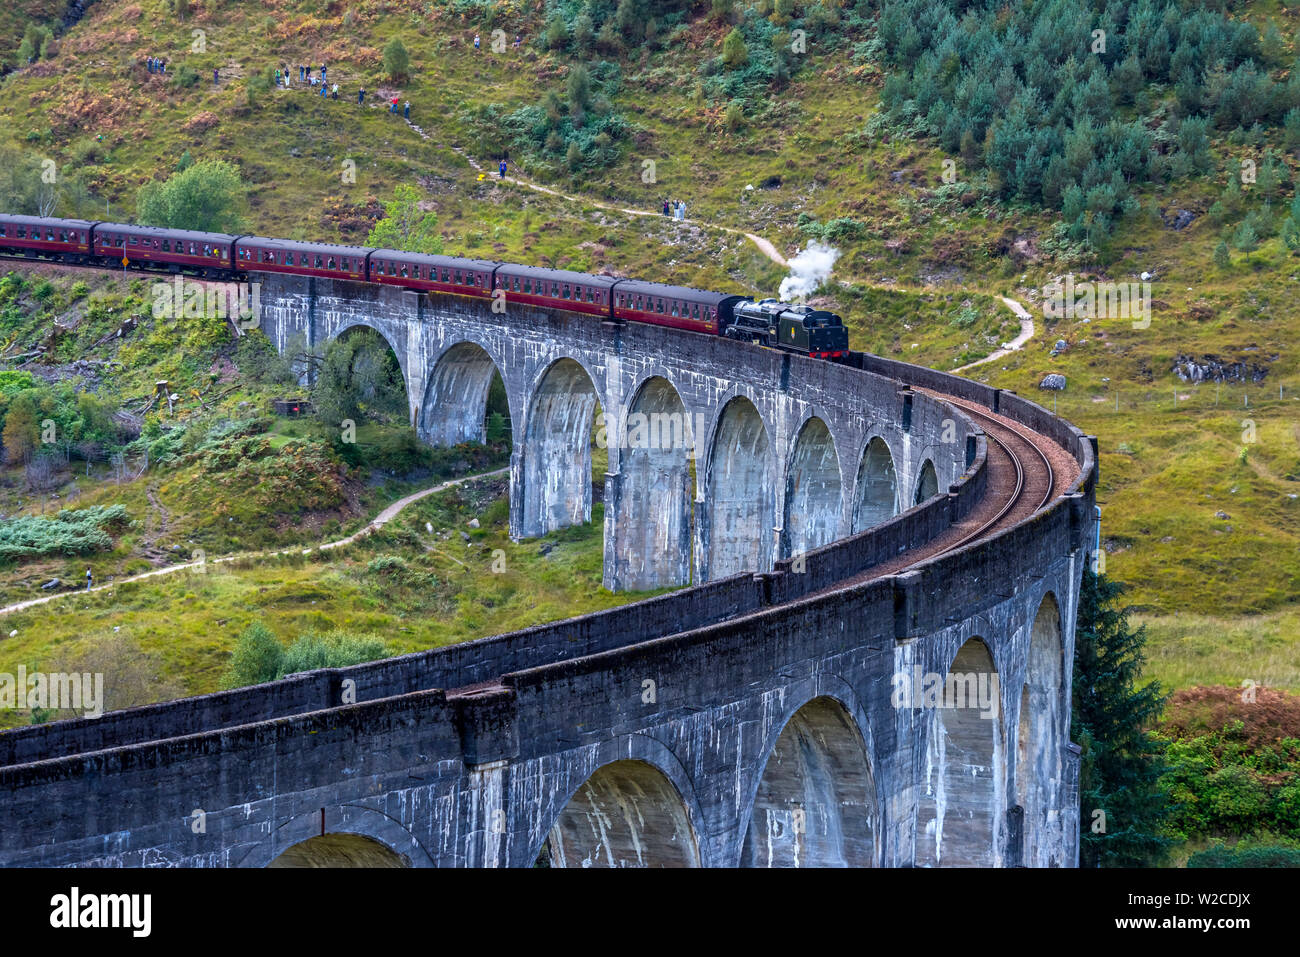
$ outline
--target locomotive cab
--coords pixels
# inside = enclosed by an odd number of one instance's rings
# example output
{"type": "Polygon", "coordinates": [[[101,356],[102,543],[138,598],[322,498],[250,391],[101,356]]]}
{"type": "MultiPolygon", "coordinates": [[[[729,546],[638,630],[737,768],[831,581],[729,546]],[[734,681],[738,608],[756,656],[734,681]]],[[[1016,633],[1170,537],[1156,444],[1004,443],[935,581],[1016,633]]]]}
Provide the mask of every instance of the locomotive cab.
{"type": "Polygon", "coordinates": [[[837,314],[822,310],[815,310],[805,305],[789,306],[781,315],[779,322],[779,338],[782,346],[820,358],[839,358],[848,352],[847,332],[837,314]]]}

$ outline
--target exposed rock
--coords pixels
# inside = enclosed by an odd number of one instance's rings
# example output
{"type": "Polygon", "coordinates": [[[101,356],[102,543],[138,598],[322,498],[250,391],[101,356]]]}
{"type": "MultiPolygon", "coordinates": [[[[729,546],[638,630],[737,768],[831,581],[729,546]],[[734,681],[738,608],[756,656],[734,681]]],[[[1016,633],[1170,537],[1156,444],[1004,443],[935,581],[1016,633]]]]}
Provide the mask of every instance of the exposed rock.
{"type": "Polygon", "coordinates": [[[1174,359],[1173,371],[1183,382],[1262,382],[1266,377],[1269,371],[1265,366],[1240,359],[1225,358],[1215,355],[1205,355],[1198,357],[1181,354],[1174,359]]]}
{"type": "Polygon", "coordinates": [[[477,518],[473,518],[467,523],[470,528],[476,529],[480,528],[480,522],[477,518]]]}
{"type": "Polygon", "coordinates": [[[1230,518],[1229,514],[1221,510],[1215,512],[1215,516],[1217,519],[1226,520],[1230,518]]]}
{"type": "Polygon", "coordinates": [[[1039,384],[1039,389],[1046,390],[1061,391],[1065,390],[1068,381],[1064,375],[1056,373],[1046,375],[1039,384]]]}
{"type": "Polygon", "coordinates": [[[1177,231],[1181,231],[1191,224],[1196,219],[1196,214],[1181,208],[1177,208],[1167,211],[1162,211],[1162,220],[1167,227],[1177,231]]]}

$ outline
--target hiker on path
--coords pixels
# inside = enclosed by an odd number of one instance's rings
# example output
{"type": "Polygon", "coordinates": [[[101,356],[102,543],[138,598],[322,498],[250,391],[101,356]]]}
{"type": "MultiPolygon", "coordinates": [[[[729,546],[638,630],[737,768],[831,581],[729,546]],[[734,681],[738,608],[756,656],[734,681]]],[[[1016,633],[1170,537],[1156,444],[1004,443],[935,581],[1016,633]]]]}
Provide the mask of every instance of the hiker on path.
{"type": "Polygon", "coordinates": [[[86,573],[86,589],[87,591],[91,590],[92,583],[93,579],[91,568],[87,566],[86,573]]]}
{"type": "Polygon", "coordinates": [[[407,100],[404,105],[404,120],[405,118],[408,122],[410,118],[410,104],[407,100]]]}
{"type": "Polygon", "coordinates": [[[391,102],[391,108],[390,112],[395,115],[396,115],[398,111],[398,107],[399,97],[394,96],[391,102]]]}
{"type": "Polygon", "coordinates": [[[320,84],[320,94],[322,98],[326,98],[328,92],[326,84],[322,81],[320,84]]]}
{"type": "Polygon", "coordinates": [[[474,46],[475,50],[480,50],[480,37],[476,34],[474,38],[474,46]]]}
{"type": "Polygon", "coordinates": [[[336,100],[338,99],[338,83],[334,83],[332,89],[332,98],[336,100]]]}
{"type": "Polygon", "coordinates": [[[214,68],[213,75],[214,86],[219,86],[219,68],[214,68]]]}
{"type": "Polygon", "coordinates": [[[664,199],[662,206],[662,213],[665,217],[669,216],[669,210],[670,202],[668,199],[664,199]]]}
{"type": "Polygon", "coordinates": [[[358,99],[357,101],[359,105],[363,105],[364,101],[365,92],[364,87],[360,87],[358,94],[358,99]]]}
{"type": "Polygon", "coordinates": [[[499,178],[503,180],[505,178],[507,170],[507,163],[505,159],[501,159],[499,166],[499,178]]]}

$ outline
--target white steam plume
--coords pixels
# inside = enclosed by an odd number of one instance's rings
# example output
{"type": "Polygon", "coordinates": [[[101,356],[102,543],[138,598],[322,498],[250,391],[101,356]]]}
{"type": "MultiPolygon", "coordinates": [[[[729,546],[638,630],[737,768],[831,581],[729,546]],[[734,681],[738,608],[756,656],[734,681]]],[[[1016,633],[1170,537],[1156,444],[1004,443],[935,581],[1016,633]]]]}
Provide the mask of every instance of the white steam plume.
{"type": "Polygon", "coordinates": [[[783,301],[801,301],[811,294],[829,278],[833,266],[840,254],[839,250],[826,244],[810,240],[805,250],[789,260],[790,275],[783,279],[779,291],[779,298],[783,301]]]}

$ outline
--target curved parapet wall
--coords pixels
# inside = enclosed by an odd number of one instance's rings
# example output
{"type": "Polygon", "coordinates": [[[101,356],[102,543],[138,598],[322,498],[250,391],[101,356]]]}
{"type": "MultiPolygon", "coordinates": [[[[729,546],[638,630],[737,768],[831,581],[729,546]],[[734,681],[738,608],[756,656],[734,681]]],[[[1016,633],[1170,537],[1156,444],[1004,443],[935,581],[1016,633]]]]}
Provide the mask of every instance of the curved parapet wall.
{"type": "MultiPolygon", "coordinates": [[[[1070,667],[1079,581],[1091,530],[1096,451],[1088,438],[1031,402],[948,375],[856,353],[848,367],[654,330],[596,326],[538,312],[512,317],[511,330],[459,303],[397,301],[397,320],[372,301],[339,298],[331,319],[312,301],[314,333],[338,334],[364,312],[399,350],[413,397],[441,354],[470,341],[500,365],[517,436],[526,436],[535,392],[560,358],[580,364],[603,408],[616,409],[652,378],[672,383],[685,409],[705,423],[704,455],[729,402],[743,395],[764,418],[773,454],[772,570],[739,574],[593,615],[355,667],[313,672],[271,684],[0,734],[0,821],[23,841],[0,850],[0,864],[266,864],[320,830],[363,835],[416,865],[530,865],[544,849],[554,864],[601,865],[601,855],[581,845],[582,822],[635,786],[656,796],[646,833],[624,834],[621,863],[763,864],[1074,864],[1077,852],[1076,751],[1068,744],[1070,667]],[[994,495],[989,440],[969,416],[923,389],[975,402],[1059,445],[1078,467],[1071,485],[1023,521],[946,550],[935,545],[994,495]],[[781,546],[791,463],[813,463],[817,485],[799,501],[825,494],[835,464],[843,489],[855,489],[863,455],[878,436],[889,442],[909,492],[924,461],[954,478],[938,495],[853,536],[854,498],[841,494],[834,542],[804,551],[781,546]],[[986,689],[983,719],[897,699],[900,675],[951,675],[965,666],[986,689]],[[804,739],[831,742],[790,780],[770,755],[804,739]],[[1051,702],[1050,720],[1021,721],[1022,688],[1032,687],[1035,700],[1051,702]],[[797,444],[802,435],[825,443],[815,417],[837,441],[838,455],[797,444]],[[177,807],[204,809],[207,832],[195,835],[177,807]],[[1049,681],[1030,674],[1032,661],[1054,663],[1049,681]],[[805,808],[793,794],[824,795],[805,808]],[[724,373],[745,369],[741,388],[724,373]]],[[[607,568],[612,513],[629,514],[607,501],[607,568]]],[[[611,449],[611,476],[619,483],[618,449],[611,449]]],[[[298,306],[270,297],[284,317],[298,306]]]]}

